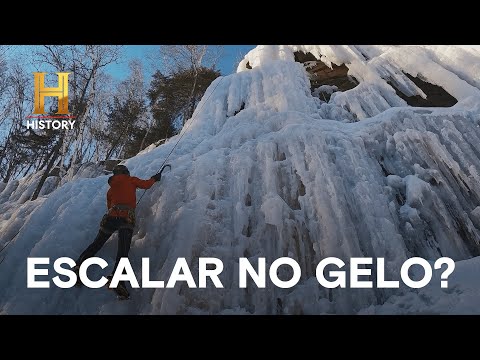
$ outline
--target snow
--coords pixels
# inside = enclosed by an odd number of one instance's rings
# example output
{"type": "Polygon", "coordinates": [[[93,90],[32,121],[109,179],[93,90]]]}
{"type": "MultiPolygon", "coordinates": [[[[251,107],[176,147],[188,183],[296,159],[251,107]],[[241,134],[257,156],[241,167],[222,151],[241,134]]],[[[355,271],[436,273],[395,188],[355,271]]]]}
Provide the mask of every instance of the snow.
{"type": "MultiPolygon", "coordinates": [[[[480,53],[456,46],[262,46],[248,53],[235,74],[214,80],[182,132],[159,147],[152,146],[125,162],[132,175],[145,179],[156,173],[176,145],[167,161],[173,168],[163,174],[162,181],[146,191],[137,209],[137,221],[129,258],[140,281],[142,257],[150,257],[151,280],[167,280],[178,257],[185,257],[194,275],[198,270],[198,257],[218,257],[225,266],[220,278],[226,288],[195,289],[179,284],[173,289],[132,289],[132,300],[120,303],[105,289],[72,288],[26,289],[26,258],[36,256],[76,258],[93,239],[106,208],[107,175],[96,164],[87,164],[66,175],[58,185],[53,177],[39,198],[29,202],[40,174],[9,182],[0,193],[0,247],[14,237],[0,256],[6,255],[0,270],[0,314],[259,314],[480,313],[476,304],[480,290],[475,274],[479,271],[480,209],[480,104],[479,73],[480,53]],[[449,289],[439,288],[440,270],[434,270],[434,281],[423,289],[325,289],[315,280],[315,267],[322,258],[335,255],[347,263],[351,257],[385,257],[387,279],[397,279],[402,262],[415,255],[433,262],[444,255],[456,260],[456,269],[449,279],[449,289]],[[253,263],[260,257],[267,257],[267,265],[280,257],[291,256],[301,265],[302,280],[291,289],[281,289],[268,282],[266,289],[238,288],[238,259],[245,256],[253,263]],[[302,64],[293,61],[296,50],[310,52],[328,65],[344,63],[360,84],[349,91],[335,91],[327,103],[311,95],[309,78],[302,64]],[[459,102],[451,108],[410,108],[386,82],[393,77],[410,94],[423,94],[402,72],[408,73],[444,87],[459,102]]],[[[116,233],[98,254],[109,263],[109,269],[92,268],[92,277],[107,275],[116,258],[116,233]]]]}
{"type": "Polygon", "coordinates": [[[247,62],[252,67],[264,66],[270,62],[280,60],[294,61],[294,51],[309,52],[328,66],[345,64],[349,68],[348,75],[352,76],[361,82],[360,86],[332,97],[332,102],[340,106],[349,108],[359,119],[363,119],[374,116],[393,106],[406,106],[405,102],[396,95],[393,88],[386,83],[393,80],[407,96],[416,95],[425,96],[422,90],[417,87],[405,74],[416,76],[433,84],[441,86],[454,97],[460,101],[471,96],[475,97],[480,96],[480,63],[478,59],[478,49],[458,46],[380,46],[376,45],[364,46],[340,45],[291,45],[289,46],[259,46],[248,53],[238,67],[237,72],[245,71],[247,62]]]}
{"type": "Polygon", "coordinates": [[[454,271],[448,278],[448,289],[443,289],[439,287],[441,273],[445,270],[444,266],[440,272],[434,272],[434,276],[430,284],[423,288],[409,291],[402,291],[397,294],[390,297],[382,305],[372,305],[359,311],[359,314],[384,314],[402,314],[415,315],[419,314],[434,315],[463,315],[478,314],[478,299],[480,296],[480,290],[478,284],[478,271],[480,271],[480,257],[456,262],[454,271]]]}

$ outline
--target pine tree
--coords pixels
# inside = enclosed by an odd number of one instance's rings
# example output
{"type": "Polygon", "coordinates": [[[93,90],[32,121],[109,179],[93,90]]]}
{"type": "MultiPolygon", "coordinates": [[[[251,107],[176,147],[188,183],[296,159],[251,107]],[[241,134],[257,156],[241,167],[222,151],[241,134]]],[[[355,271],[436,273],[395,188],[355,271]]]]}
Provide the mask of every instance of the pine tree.
{"type": "Polygon", "coordinates": [[[170,137],[180,130],[184,123],[191,118],[196,107],[200,101],[206,90],[213,80],[220,76],[220,72],[214,69],[202,67],[197,70],[197,74],[191,69],[179,70],[167,76],[158,71],[154,74],[148,94],[150,101],[151,110],[154,121],[154,127],[151,136],[153,138],[160,139],[170,137]],[[196,76],[197,78],[195,88],[192,94],[192,84],[196,76]]]}

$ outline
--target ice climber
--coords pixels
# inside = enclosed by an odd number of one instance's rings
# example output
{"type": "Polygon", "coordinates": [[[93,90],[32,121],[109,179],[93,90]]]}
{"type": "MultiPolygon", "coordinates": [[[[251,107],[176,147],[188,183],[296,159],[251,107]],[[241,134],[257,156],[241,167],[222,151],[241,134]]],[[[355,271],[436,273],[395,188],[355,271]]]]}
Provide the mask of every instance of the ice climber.
{"type": "MultiPolygon", "coordinates": [[[[112,274],[107,277],[109,285],[115,271],[121,258],[128,257],[135,221],[136,195],[136,188],[148,189],[156,182],[160,181],[163,169],[148,180],[144,180],[131,176],[128,169],[125,165],[117,165],[113,170],[113,175],[108,180],[110,187],[107,193],[107,212],[103,217],[100,224],[100,228],[95,239],[82,253],[76,262],[76,266],[72,269],[77,273],[77,285],[82,285],[78,276],[79,272],[79,268],[83,261],[93,256],[99,251],[114,232],[118,231],[118,244],[115,264],[113,268],[112,274]]],[[[129,298],[129,293],[124,282],[120,281],[115,291],[120,298],[129,298]]]]}

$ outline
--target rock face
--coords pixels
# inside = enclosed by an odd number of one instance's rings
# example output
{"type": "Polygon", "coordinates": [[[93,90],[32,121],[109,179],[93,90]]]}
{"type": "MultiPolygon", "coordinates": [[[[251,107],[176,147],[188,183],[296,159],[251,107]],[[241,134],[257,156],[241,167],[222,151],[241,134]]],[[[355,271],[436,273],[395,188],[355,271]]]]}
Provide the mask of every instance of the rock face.
{"type": "Polygon", "coordinates": [[[409,79],[427,95],[425,99],[418,95],[414,96],[408,96],[401,92],[393,83],[389,82],[390,86],[394,88],[398,96],[405,100],[408,105],[416,107],[450,107],[456,104],[457,100],[451,95],[441,87],[430,83],[423,80],[418,77],[414,77],[409,74],[404,73],[409,79]]]}
{"type": "MultiPolygon", "coordinates": [[[[314,91],[318,88],[325,85],[337,87],[337,91],[345,91],[353,88],[359,84],[354,77],[348,75],[348,67],[344,64],[338,66],[333,63],[331,68],[321,61],[316,59],[311,53],[295,52],[295,61],[299,62],[304,64],[309,76],[311,84],[311,90],[314,91]]],[[[324,91],[316,92],[320,98],[328,101],[330,97],[331,93],[324,91]]]]}
{"type": "Polygon", "coordinates": [[[49,176],[58,176],[56,177],[60,176],[60,167],[55,167],[50,171],[49,176]]]}
{"type": "Polygon", "coordinates": [[[110,160],[106,160],[99,163],[102,165],[105,164],[105,170],[111,172],[116,165],[123,161],[124,160],[112,159],[108,159],[110,160]]]}
{"type": "MultiPolygon", "coordinates": [[[[294,52],[295,61],[303,63],[310,79],[312,93],[317,96],[322,100],[328,102],[330,98],[332,91],[324,91],[323,88],[328,89],[332,87],[336,87],[335,91],[346,91],[352,89],[358,85],[358,81],[352,76],[348,75],[349,68],[344,63],[339,66],[332,63],[331,68],[320,60],[316,59],[314,55],[310,53],[305,53],[301,51],[294,52]],[[320,91],[316,90],[321,87],[320,91]]],[[[427,97],[424,98],[419,95],[410,96],[404,93],[396,86],[394,81],[388,81],[388,83],[395,91],[398,96],[407,102],[408,105],[416,107],[450,107],[456,104],[457,100],[450,94],[441,87],[430,83],[417,77],[404,73],[414,84],[424,92],[427,97]]]]}

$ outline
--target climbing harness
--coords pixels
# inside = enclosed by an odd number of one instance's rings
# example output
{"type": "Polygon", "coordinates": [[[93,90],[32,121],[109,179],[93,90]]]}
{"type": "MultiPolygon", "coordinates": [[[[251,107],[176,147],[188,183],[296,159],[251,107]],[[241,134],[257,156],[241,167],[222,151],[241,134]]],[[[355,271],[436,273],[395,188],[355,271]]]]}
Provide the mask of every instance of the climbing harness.
{"type": "Polygon", "coordinates": [[[135,209],[134,209],[127,205],[123,204],[117,204],[108,209],[106,216],[107,215],[116,217],[116,216],[125,218],[128,223],[135,224],[135,209]],[[114,211],[115,211],[117,215],[112,215],[113,210],[114,211]]]}
{"type": "MultiPolygon", "coordinates": [[[[127,206],[129,209],[125,208],[123,204],[118,204],[109,209],[107,213],[103,217],[101,221],[101,228],[105,228],[109,215],[110,211],[114,209],[118,211],[127,211],[127,224],[124,226],[132,227],[135,223],[135,211],[127,206]]],[[[166,163],[168,159],[171,155],[183,137],[187,132],[188,129],[193,123],[196,118],[193,116],[183,132],[163,162],[160,168],[159,173],[161,174],[167,166],[171,171],[171,166],[166,163]]],[[[197,114],[199,113],[202,108],[203,108],[224,78],[222,77],[215,86],[210,94],[203,103],[201,107],[198,109],[197,114]]],[[[13,241],[20,232],[20,229],[14,236],[14,237],[7,242],[5,244],[0,251],[0,253],[4,251],[13,241]]],[[[137,202],[137,206],[138,205],[147,190],[144,191],[140,198],[137,202]]],[[[6,254],[0,259],[0,264],[4,261],[6,254]]]]}

